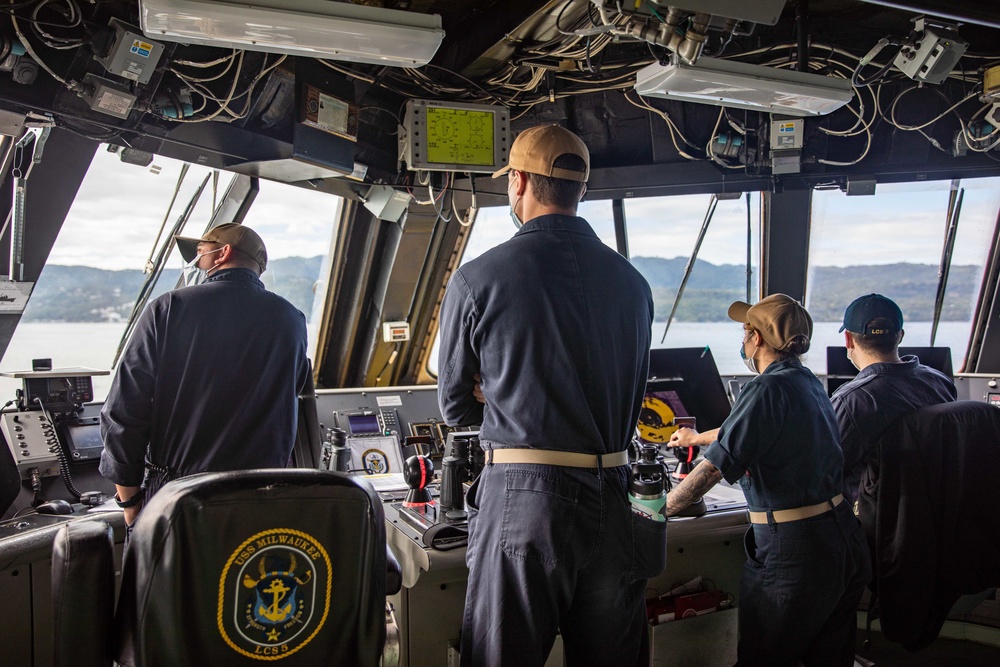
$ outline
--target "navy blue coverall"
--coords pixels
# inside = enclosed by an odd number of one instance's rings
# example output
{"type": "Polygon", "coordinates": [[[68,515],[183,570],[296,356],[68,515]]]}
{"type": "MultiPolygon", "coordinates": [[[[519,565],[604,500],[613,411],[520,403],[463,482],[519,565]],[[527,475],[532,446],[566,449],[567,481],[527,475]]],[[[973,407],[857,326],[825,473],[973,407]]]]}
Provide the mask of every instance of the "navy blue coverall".
{"type": "Polygon", "coordinates": [[[796,359],[772,362],[763,373],[746,384],[705,455],[729,483],[740,482],[751,512],[769,512],[769,524],[752,524],[745,536],[746,560],[740,584],[738,665],[769,667],[830,665],[848,667],[854,664],[857,606],[871,575],[870,556],[861,526],[846,501],[819,516],[776,524],[770,511],[804,507],[829,501],[841,492],[843,460],[838,441],[836,419],[822,383],[796,359]]]}
{"type": "MultiPolygon", "coordinates": [[[[448,425],[482,424],[480,437],[486,448],[539,448],[599,455],[627,450],[639,413],[647,375],[653,306],[649,285],[627,260],[603,244],[583,218],[547,214],[526,222],[514,237],[454,272],[441,308],[439,405],[448,425]],[[485,407],[473,398],[474,374],[481,374],[485,407]]],[[[635,664],[646,625],[643,597],[646,578],[659,573],[665,546],[665,523],[633,520],[627,501],[628,466],[598,469],[510,463],[488,465],[469,492],[470,532],[467,562],[470,570],[461,648],[463,665],[543,665],[559,628],[570,665],[628,665],[635,664]]]]}
{"type": "Polygon", "coordinates": [[[266,290],[254,271],[238,268],[217,271],[203,284],[171,291],[152,301],[140,316],[132,338],[124,354],[101,413],[101,431],[105,445],[100,464],[101,475],[122,486],[146,486],[147,498],[170,479],[199,472],[285,467],[289,461],[297,426],[298,395],[305,385],[308,371],[306,326],[303,314],[285,299],[266,290]]]}
{"type": "Polygon", "coordinates": [[[915,355],[902,356],[901,363],[875,363],[865,367],[853,380],[839,387],[831,399],[838,421],[841,445],[844,456],[844,495],[852,505],[857,500],[861,478],[879,440],[891,424],[903,415],[926,406],[955,401],[957,397],[957,390],[952,380],[937,370],[921,364],[915,355]]]}

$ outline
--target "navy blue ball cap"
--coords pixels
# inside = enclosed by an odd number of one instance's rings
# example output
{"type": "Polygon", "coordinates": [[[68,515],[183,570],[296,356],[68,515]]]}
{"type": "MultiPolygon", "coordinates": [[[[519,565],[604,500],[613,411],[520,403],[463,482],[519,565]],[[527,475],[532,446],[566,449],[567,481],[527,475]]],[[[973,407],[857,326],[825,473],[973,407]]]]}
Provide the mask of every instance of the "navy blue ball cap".
{"type": "Polygon", "coordinates": [[[901,311],[896,303],[887,297],[873,293],[856,299],[848,306],[845,312],[843,326],[838,331],[842,332],[846,330],[852,333],[867,335],[894,334],[903,330],[903,317],[901,311]],[[877,327],[871,326],[874,320],[882,320],[877,327]]]}

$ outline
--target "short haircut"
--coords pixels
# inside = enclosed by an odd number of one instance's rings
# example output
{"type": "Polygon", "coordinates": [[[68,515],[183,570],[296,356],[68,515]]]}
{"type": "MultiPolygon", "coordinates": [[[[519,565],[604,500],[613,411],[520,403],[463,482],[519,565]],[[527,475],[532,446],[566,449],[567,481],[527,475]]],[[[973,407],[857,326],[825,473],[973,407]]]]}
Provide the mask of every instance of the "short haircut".
{"type": "MultiPolygon", "coordinates": [[[[583,182],[574,181],[525,172],[531,185],[534,197],[539,203],[560,208],[575,210],[580,200],[584,185],[583,182]]],[[[586,165],[582,158],[573,154],[562,154],[554,161],[553,166],[563,169],[578,171],[582,173],[586,172],[586,165]]]]}
{"type": "MultiPolygon", "coordinates": [[[[890,333],[878,334],[863,334],[851,332],[855,345],[866,352],[878,355],[890,354],[895,351],[901,339],[901,332],[896,331],[890,333]]],[[[887,329],[892,330],[895,326],[888,318],[876,318],[866,324],[866,329],[887,329]]]]}

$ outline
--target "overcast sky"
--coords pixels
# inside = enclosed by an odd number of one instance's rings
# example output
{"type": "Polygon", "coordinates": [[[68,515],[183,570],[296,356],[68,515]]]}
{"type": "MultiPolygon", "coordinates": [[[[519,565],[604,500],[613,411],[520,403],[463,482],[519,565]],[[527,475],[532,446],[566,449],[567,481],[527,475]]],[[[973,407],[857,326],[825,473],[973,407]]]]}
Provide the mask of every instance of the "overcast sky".
{"type": "MultiPolygon", "coordinates": [[[[848,197],[838,190],[814,192],[810,264],[817,266],[840,266],[910,262],[939,264],[943,243],[950,182],[879,185],[875,197],[848,197]]],[[[710,200],[709,194],[626,200],[625,208],[631,256],[688,257],[692,252],[710,200]]],[[[1000,178],[968,180],[960,184],[966,189],[953,263],[983,265],[1000,204],[1000,178]]],[[[746,200],[720,201],[698,256],[714,264],[744,264],[746,255],[746,200]]],[[[505,208],[482,212],[466,255],[475,255],[509,237],[516,231],[505,208]]],[[[607,244],[615,246],[611,205],[608,201],[584,202],[579,211],[607,244]]],[[[750,204],[755,229],[759,217],[760,198],[755,193],[750,204]]]]}
{"type": "MultiPolygon", "coordinates": [[[[135,269],[143,266],[168,207],[182,163],[157,156],[151,169],[125,164],[102,148],[97,154],[50,257],[50,263],[84,265],[110,269],[135,269]]],[[[811,264],[818,267],[901,262],[939,263],[945,227],[949,182],[879,185],[875,197],[848,197],[839,191],[817,191],[814,196],[811,264]]],[[[329,248],[339,199],[329,195],[261,180],[261,190],[246,222],[263,236],[271,258],[324,255],[329,248]]],[[[709,201],[709,195],[626,200],[630,252],[633,256],[686,257],[690,256],[709,201]]],[[[983,264],[1000,202],[1000,178],[963,181],[966,191],[954,264],[983,264]]],[[[743,264],[746,254],[746,202],[742,200],[720,202],[699,256],[712,263],[743,264]]],[[[506,208],[482,210],[468,252],[471,257],[511,236],[515,230],[506,208]]],[[[585,202],[580,209],[603,240],[615,244],[610,201],[585,202]]],[[[167,222],[168,228],[177,219],[209,169],[191,166],[167,222]]],[[[212,206],[212,185],[210,181],[184,234],[198,236],[207,224],[212,206]]],[[[221,197],[233,175],[221,172],[217,197],[221,197]]],[[[754,195],[751,207],[755,225],[759,215],[759,197],[754,195]]]]}
{"type": "MultiPolygon", "coordinates": [[[[150,168],[121,163],[118,157],[105,151],[102,146],[97,153],[49,258],[49,263],[91,266],[108,269],[141,269],[150,254],[154,240],[167,212],[182,166],[181,162],[157,156],[150,168]]],[[[245,222],[263,237],[270,258],[325,255],[329,247],[339,199],[332,196],[261,179],[259,193],[245,222]]],[[[168,230],[176,222],[210,169],[191,165],[167,220],[168,230]]],[[[204,231],[212,212],[213,188],[211,178],[182,234],[199,237],[204,231]]],[[[222,171],[219,176],[217,199],[221,199],[234,175],[222,171]]],[[[175,250],[172,265],[179,266],[181,261],[175,250]]]]}

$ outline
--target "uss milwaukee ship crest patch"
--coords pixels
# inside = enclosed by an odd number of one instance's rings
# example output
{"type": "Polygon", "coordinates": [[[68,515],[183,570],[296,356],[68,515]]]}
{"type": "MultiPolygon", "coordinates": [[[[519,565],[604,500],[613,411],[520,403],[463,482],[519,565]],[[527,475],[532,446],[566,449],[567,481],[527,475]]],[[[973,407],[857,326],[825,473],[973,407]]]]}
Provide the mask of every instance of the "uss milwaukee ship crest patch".
{"type": "Polygon", "coordinates": [[[222,637],[232,649],[248,657],[261,660],[279,660],[293,654],[311,641],[324,625],[329,611],[331,591],[331,561],[324,547],[309,534],[296,530],[279,528],[260,532],[244,541],[230,556],[220,577],[217,622],[222,637]]]}

